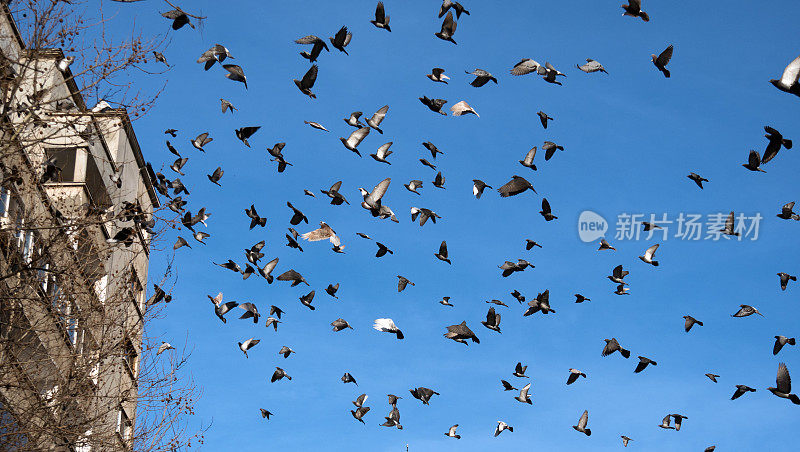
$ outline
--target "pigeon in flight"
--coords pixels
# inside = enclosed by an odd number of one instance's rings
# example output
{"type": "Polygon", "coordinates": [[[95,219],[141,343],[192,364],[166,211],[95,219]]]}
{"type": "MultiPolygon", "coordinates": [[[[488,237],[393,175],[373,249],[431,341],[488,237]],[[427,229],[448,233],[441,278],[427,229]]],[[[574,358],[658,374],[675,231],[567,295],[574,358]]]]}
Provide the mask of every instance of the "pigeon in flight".
{"type": "Polygon", "coordinates": [[[776,380],[776,387],[772,387],[766,388],[774,395],[781,398],[788,399],[796,405],[800,405],[800,398],[796,395],[791,393],[791,379],[787,368],[784,363],[779,363],[779,365],[776,380]]]}
{"type": "Polygon", "coordinates": [[[659,262],[653,259],[655,253],[659,246],[659,244],[655,244],[647,248],[643,256],[639,256],[639,259],[646,263],[656,267],[659,266],[659,262]]]}
{"type": "Polygon", "coordinates": [[[697,184],[699,188],[703,189],[703,182],[709,182],[709,180],[704,178],[701,176],[693,172],[691,172],[687,177],[693,181],[697,184]]]}
{"type": "Polygon", "coordinates": [[[226,319],[224,317],[225,314],[239,305],[238,303],[234,301],[222,303],[223,297],[222,291],[212,298],[209,294],[208,297],[214,305],[215,313],[220,320],[224,323],[226,323],[226,319]]]}
{"type": "Polygon", "coordinates": [[[309,284],[301,274],[294,270],[290,269],[277,277],[278,281],[292,281],[291,288],[298,285],[302,282],[309,286],[309,284]]]}
{"type": "Polygon", "coordinates": [[[379,162],[384,163],[391,165],[391,163],[385,159],[394,152],[389,150],[393,143],[394,142],[389,142],[380,146],[375,153],[369,155],[374,159],[379,162]]]}
{"type": "Polygon", "coordinates": [[[443,40],[451,42],[454,44],[458,43],[452,38],[456,31],[457,25],[456,21],[453,18],[452,11],[448,11],[446,16],[442,24],[441,29],[439,32],[434,33],[434,35],[443,40]]]}
{"type": "Polygon", "coordinates": [[[237,138],[241,141],[248,147],[250,146],[248,139],[260,129],[260,126],[247,126],[249,127],[244,127],[235,130],[235,134],[237,138]]]}
{"type": "Polygon", "coordinates": [[[513,387],[510,383],[505,380],[501,380],[501,383],[504,389],[504,391],[518,390],[518,388],[513,387]]]}
{"type": "Polygon", "coordinates": [[[528,180],[520,176],[514,175],[511,180],[496,190],[499,192],[501,197],[508,197],[517,195],[524,192],[529,189],[535,193],[536,191],[528,180]]]}
{"type": "Polygon", "coordinates": [[[448,256],[448,253],[446,241],[442,241],[440,245],[439,252],[434,254],[436,258],[449,264],[451,264],[451,262],[448,256]]]}
{"type": "Polygon", "coordinates": [[[264,227],[266,224],[267,219],[259,216],[253,204],[249,209],[245,209],[245,214],[251,219],[250,226],[251,231],[255,226],[259,226],[264,227]]]}
{"type": "MultiPolygon", "coordinates": [[[[287,202],[286,206],[293,210],[293,215],[290,220],[290,224],[294,225],[298,225],[299,223],[304,222],[308,225],[308,218],[299,210],[294,207],[291,202],[287,202]]],[[[324,238],[329,238],[327,237],[323,237],[316,240],[320,240],[324,238]]],[[[331,230],[326,232],[333,232],[331,230]]],[[[311,233],[316,232],[315,230],[311,233]]],[[[332,235],[335,236],[335,233],[332,235]]],[[[329,227],[326,229],[330,229],[329,227]]]]}
{"type": "Polygon", "coordinates": [[[306,95],[313,99],[316,99],[316,95],[311,91],[315,83],[317,77],[318,71],[318,67],[315,63],[304,75],[301,80],[294,79],[293,81],[301,92],[306,95]]]}
{"type": "Polygon", "coordinates": [[[670,61],[672,57],[673,53],[673,45],[669,45],[668,47],[657,56],[653,54],[651,57],[653,63],[657,69],[663,73],[666,78],[670,78],[671,74],[669,70],[666,67],[670,61]]]}
{"type": "Polygon", "coordinates": [[[347,383],[354,383],[357,387],[358,385],[356,381],[352,375],[347,372],[345,372],[341,378],[342,382],[346,384],[347,383]]]}
{"type": "Polygon", "coordinates": [[[746,385],[735,385],[737,389],[735,391],[731,397],[731,400],[734,400],[740,397],[748,392],[756,392],[756,389],[754,389],[746,385]]]}
{"type": "Polygon", "coordinates": [[[416,286],[413,282],[406,278],[402,276],[398,275],[398,283],[397,290],[398,288],[398,293],[404,291],[407,285],[410,284],[413,286],[416,286]]]}
{"type": "Polygon", "coordinates": [[[473,179],[473,194],[478,200],[482,196],[483,192],[487,187],[491,189],[494,188],[490,186],[481,180],[477,179],[473,179]]]}
{"type": "Polygon", "coordinates": [[[467,102],[463,100],[455,104],[450,107],[453,116],[459,116],[471,113],[479,117],[481,117],[467,102]]]}
{"type": "Polygon", "coordinates": [[[788,150],[792,148],[792,140],[787,139],[777,130],[769,126],[765,126],[764,129],[766,133],[765,137],[769,140],[768,144],[763,154],[761,164],[767,163],[775,157],[783,146],[788,150]]]}
{"type": "Polygon", "coordinates": [[[462,13],[468,15],[470,15],[469,11],[464,8],[459,2],[455,2],[451,0],[443,0],[439,13],[438,17],[442,18],[446,12],[451,8],[456,11],[456,17],[459,18],[462,13]]]}
{"type": "Polygon", "coordinates": [[[797,277],[786,273],[784,272],[780,272],[776,274],[778,275],[780,279],[780,284],[781,290],[786,290],[787,287],[790,280],[793,281],[797,281],[797,277]]]}
{"type": "Polygon", "coordinates": [[[444,99],[439,99],[435,98],[433,99],[426,97],[428,96],[424,96],[418,98],[422,104],[426,106],[432,111],[440,114],[446,116],[446,113],[441,110],[448,101],[444,99]]]}
{"type": "Polygon", "coordinates": [[[351,325],[345,320],[341,318],[339,318],[330,323],[332,327],[333,325],[333,330],[334,332],[338,332],[348,328],[353,329],[351,325]]]}
{"type": "Polygon", "coordinates": [[[329,132],[329,130],[321,124],[316,122],[310,121],[305,121],[303,122],[313,128],[324,131],[329,132]]]}
{"type": "Polygon", "coordinates": [[[780,335],[775,335],[775,343],[773,349],[773,355],[777,355],[783,347],[784,345],[788,344],[793,346],[797,344],[795,338],[788,338],[784,336],[780,335]]]}
{"type": "Polygon", "coordinates": [[[750,150],[748,157],[748,161],[746,164],[742,164],[742,166],[751,171],[756,172],[762,172],[766,173],[766,171],[760,168],[761,158],[758,152],[754,150],[750,150]]]}
{"type": "Polygon", "coordinates": [[[448,432],[444,433],[445,436],[458,439],[462,439],[460,435],[456,434],[456,430],[459,425],[460,424],[455,424],[449,428],[448,432]]]}
{"type": "Polygon", "coordinates": [[[532,402],[528,393],[530,389],[531,385],[531,383],[527,383],[520,391],[520,392],[519,396],[513,397],[518,401],[524,403],[531,404],[532,406],[532,402]]]}
{"type": "Polygon", "coordinates": [[[248,357],[247,352],[248,350],[256,345],[260,342],[260,340],[252,338],[250,338],[243,342],[244,343],[240,342],[238,344],[240,349],[244,354],[246,358],[248,357]]]}
{"type": "Polygon", "coordinates": [[[741,234],[735,230],[735,219],[734,212],[730,212],[726,220],[724,228],[719,231],[725,235],[734,236],[738,236],[741,234]]]}
{"type": "Polygon", "coordinates": [[[284,377],[291,381],[292,377],[287,374],[282,368],[278,367],[276,367],[276,369],[273,374],[270,380],[271,384],[277,381],[282,380],[284,377]]]}
{"type": "Polygon", "coordinates": [[[648,14],[641,10],[641,0],[629,0],[628,4],[625,4],[621,6],[624,10],[623,16],[639,17],[645,22],[649,22],[650,19],[648,14]]]}
{"type": "Polygon", "coordinates": [[[441,83],[448,84],[447,80],[451,79],[448,76],[444,75],[445,70],[441,68],[434,68],[431,70],[431,74],[427,74],[426,77],[435,82],[439,82],[441,83]]]}
{"type": "Polygon", "coordinates": [[[260,412],[262,416],[262,419],[265,418],[268,420],[271,415],[273,415],[274,414],[267,410],[266,409],[260,408],[260,412]]]}
{"type": "Polygon", "coordinates": [[[213,141],[213,138],[209,137],[209,132],[205,132],[198,135],[194,140],[190,140],[190,143],[197,149],[201,151],[205,152],[204,146],[213,141]]]}
{"type": "Polygon", "coordinates": [[[605,69],[602,64],[588,57],[585,64],[581,65],[575,65],[582,71],[588,73],[601,72],[607,74],[609,73],[605,69]]]}
{"type": "Polygon", "coordinates": [[[630,273],[623,270],[623,265],[619,265],[612,270],[612,275],[608,276],[608,279],[618,284],[627,285],[622,279],[630,273]]]}
{"type": "Polygon", "coordinates": [[[521,362],[518,362],[515,367],[515,369],[512,375],[513,375],[520,378],[529,378],[529,377],[525,375],[526,370],[528,366],[523,366],[521,362]]]}
{"type": "Polygon", "coordinates": [[[328,239],[333,246],[337,246],[341,248],[345,248],[341,245],[340,240],[333,229],[325,222],[320,222],[320,226],[318,229],[302,234],[301,237],[302,239],[310,241],[319,241],[323,240],[328,239]]]}
{"type": "Polygon", "coordinates": [[[570,368],[569,370],[570,374],[568,377],[566,384],[570,385],[577,381],[579,377],[583,377],[586,378],[586,374],[577,369],[570,368]]]}
{"type": "Polygon", "coordinates": [[[196,62],[199,64],[204,64],[204,70],[208,70],[218,62],[221,64],[227,58],[235,59],[234,58],[226,47],[220,44],[215,44],[201,55],[196,62]]]}
{"type": "Polygon", "coordinates": [[[630,356],[630,351],[621,347],[619,343],[615,338],[610,339],[605,339],[606,345],[605,345],[601,355],[605,357],[613,353],[618,351],[624,358],[628,359],[630,356]]]}
{"type": "Polygon", "coordinates": [[[392,319],[388,318],[379,318],[374,321],[373,328],[378,331],[391,333],[396,335],[397,339],[404,339],[404,336],[402,332],[394,323],[392,319]]]}
{"type": "Polygon", "coordinates": [[[586,297],[581,294],[575,294],[573,295],[577,298],[576,299],[575,303],[582,303],[585,301],[591,301],[591,299],[586,297]]]}
{"type": "Polygon", "coordinates": [[[528,58],[524,58],[514,66],[510,71],[511,74],[515,76],[520,76],[532,73],[538,73],[539,69],[542,66],[534,60],[528,58]]]}
{"type": "Polygon", "coordinates": [[[561,82],[557,81],[556,77],[561,76],[566,77],[566,74],[559,71],[550,63],[546,61],[545,66],[538,66],[537,71],[538,74],[543,76],[543,78],[546,82],[554,84],[561,86],[562,84],[561,82]]]}
{"type": "Polygon", "coordinates": [[[496,313],[494,307],[491,307],[487,313],[486,320],[481,322],[485,327],[494,331],[501,333],[499,325],[501,320],[501,315],[496,313]]]}
{"type": "Polygon", "coordinates": [[[320,38],[314,35],[309,35],[295,40],[295,43],[305,45],[313,45],[311,52],[302,52],[300,55],[307,59],[311,62],[315,62],[323,49],[329,52],[329,49],[326,43],[320,38]]]}
{"type": "Polygon", "coordinates": [[[340,193],[340,189],[343,181],[337,181],[331,186],[329,190],[321,190],[321,192],[331,198],[331,205],[340,205],[344,203],[349,204],[345,197],[340,193]]]}
{"type": "Polygon", "coordinates": [[[621,436],[621,437],[623,441],[623,446],[626,447],[627,447],[629,441],[633,441],[632,439],[624,435],[621,436]]]}
{"type": "Polygon", "coordinates": [[[763,316],[756,308],[749,305],[742,304],[736,314],[730,315],[733,317],[744,317],[756,314],[763,316]]]}
{"type": "Polygon", "coordinates": [[[220,180],[224,173],[223,169],[221,167],[217,167],[211,175],[207,175],[208,179],[213,183],[221,187],[221,184],[219,184],[219,180],[220,180]]]}
{"type": "Polygon", "coordinates": [[[555,119],[549,116],[544,112],[540,110],[537,114],[544,129],[547,129],[548,123],[548,121],[551,121],[555,119]]]}
{"type": "Polygon", "coordinates": [[[362,418],[365,415],[369,412],[370,408],[371,407],[359,407],[355,410],[351,410],[351,413],[354,418],[363,424],[365,424],[365,423],[362,418]]]}
{"type": "Polygon", "coordinates": [[[359,118],[364,114],[360,111],[355,111],[357,112],[352,112],[348,118],[344,118],[343,120],[349,125],[353,127],[360,128],[364,127],[365,126],[361,123],[359,118]]]}
{"type": "Polygon", "coordinates": [[[280,258],[276,258],[266,264],[263,268],[258,268],[258,271],[261,276],[267,280],[268,284],[272,284],[274,278],[271,274],[278,262],[280,258]]]}
{"type": "Polygon", "coordinates": [[[700,326],[703,326],[703,322],[699,321],[691,316],[687,315],[682,317],[686,320],[685,321],[684,328],[687,333],[691,330],[692,327],[696,324],[700,326]]]}
{"type": "Polygon", "coordinates": [[[533,162],[537,151],[537,147],[535,146],[528,151],[524,159],[519,161],[520,164],[525,167],[533,170],[537,170],[536,166],[533,162]]]}
{"type": "Polygon", "coordinates": [[[778,217],[784,219],[791,219],[796,221],[800,221],[800,216],[792,211],[796,202],[792,201],[784,205],[781,210],[781,213],[776,215],[778,217]]]}
{"type": "Polygon", "coordinates": [[[443,335],[445,338],[454,340],[454,341],[469,345],[465,340],[470,339],[475,343],[480,343],[480,341],[477,337],[472,331],[466,324],[466,321],[462,321],[461,324],[447,326],[447,332],[443,335]]]}
{"type": "Polygon", "coordinates": [[[498,424],[495,430],[494,435],[496,437],[505,430],[507,430],[510,432],[514,432],[513,427],[502,421],[497,421],[498,424]]]}
{"type": "Polygon", "coordinates": [[[419,180],[410,180],[408,184],[404,184],[404,187],[408,190],[419,195],[422,195],[416,190],[423,187],[423,182],[419,180]]]}
{"type": "Polygon", "coordinates": [[[643,356],[638,357],[640,361],[634,371],[634,373],[639,373],[643,371],[648,365],[652,364],[653,366],[657,366],[657,362],[643,356]]]}
{"type": "Polygon", "coordinates": [[[286,346],[282,346],[278,353],[279,355],[283,355],[285,359],[289,357],[292,353],[296,353],[295,351],[290,348],[286,346]]]}
{"type": "Polygon", "coordinates": [[[556,151],[557,150],[564,151],[564,147],[556,144],[556,143],[549,141],[545,141],[542,146],[542,148],[545,152],[545,160],[548,161],[552,158],[556,151]]]}
{"type": "Polygon", "coordinates": [[[221,104],[221,109],[223,114],[229,111],[233,114],[234,112],[239,110],[235,107],[234,107],[232,103],[222,98],[220,98],[221,104]]]}
{"type": "Polygon", "coordinates": [[[378,28],[384,29],[391,33],[391,29],[389,23],[390,17],[385,14],[385,10],[383,2],[379,1],[377,4],[375,14],[375,19],[370,21],[372,24],[378,28]]]}
{"type": "Polygon", "coordinates": [[[585,410],[581,416],[579,420],[577,425],[571,427],[577,431],[583,433],[587,436],[591,436],[591,429],[587,428],[588,418],[588,410],[585,410]]]}
{"type": "Polygon", "coordinates": [[[780,79],[769,80],[771,84],[780,90],[794,95],[800,97],[800,84],[797,79],[800,75],[800,56],[798,56],[785,68],[780,79]]]}
{"type": "Polygon", "coordinates": [[[267,317],[265,327],[268,328],[272,326],[275,332],[276,331],[277,332],[279,323],[283,323],[281,321],[273,317],[267,317]]]}
{"type": "Polygon", "coordinates": [[[375,112],[370,118],[366,120],[367,125],[375,130],[381,134],[384,132],[378,127],[383,121],[389,109],[389,105],[385,105],[375,112]]]}
{"type": "Polygon", "coordinates": [[[237,81],[243,83],[247,90],[248,87],[247,84],[247,79],[242,68],[237,65],[226,64],[222,66],[227,72],[224,76],[230,80],[237,81]]]}
{"type": "Polygon", "coordinates": [[[418,387],[413,389],[409,390],[413,397],[417,399],[422,401],[424,405],[429,405],[429,402],[433,395],[440,395],[439,393],[431,389],[424,387],[418,387]]]}
{"type": "Polygon", "coordinates": [[[546,198],[542,198],[542,210],[539,212],[544,218],[548,222],[558,218],[558,217],[552,214],[551,208],[549,203],[546,198]]]}
{"type": "Polygon", "coordinates": [[[346,148],[352,151],[361,156],[360,152],[358,151],[357,147],[370,132],[370,127],[361,127],[350,134],[350,135],[346,140],[344,137],[340,137],[340,141],[343,143],[346,148]]]}
{"type": "Polygon", "coordinates": [[[300,297],[299,296],[300,303],[307,307],[312,311],[316,309],[311,303],[312,303],[315,296],[315,291],[313,290],[307,294],[300,297]]]}
{"type": "Polygon", "coordinates": [[[352,39],[352,33],[349,32],[347,27],[343,25],[334,37],[328,37],[333,47],[344,53],[349,55],[345,48],[348,46],[352,39]]]}
{"type": "Polygon", "coordinates": [[[706,376],[712,381],[715,383],[717,383],[717,378],[721,377],[720,376],[715,374],[707,373],[704,375],[706,376]]]}
{"type": "Polygon", "coordinates": [[[498,83],[496,78],[490,73],[482,69],[477,68],[473,71],[465,71],[465,73],[471,75],[475,76],[475,78],[470,84],[471,86],[476,87],[481,87],[490,81],[492,81],[496,84],[498,83]]]}
{"type": "Polygon", "coordinates": [[[339,283],[334,284],[336,285],[330,284],[329,284],[327,288],[325,290],[329,295],[337,299],[339,298],[336,295],[337,292],[339,288],[339,283]]]}

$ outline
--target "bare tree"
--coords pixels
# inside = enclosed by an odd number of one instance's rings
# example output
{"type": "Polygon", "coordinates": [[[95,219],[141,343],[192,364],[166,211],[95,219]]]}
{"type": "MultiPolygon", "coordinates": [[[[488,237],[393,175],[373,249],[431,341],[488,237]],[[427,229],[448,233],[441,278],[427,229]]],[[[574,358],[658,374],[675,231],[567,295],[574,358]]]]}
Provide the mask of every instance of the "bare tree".
{"type": "MultiPolygon", "coordinates": [[[[19,0],[0,8],[0,450],[141,451],[178,450],[202,441],[203,429],[189,429],[189,417],[200,392],[184,369],[189,353],[185,346],[171,349],[146,327],[161,315],[170,299],[166,286],[173,276],[169,267],[159,278],[150,297],[146,296],[149,258],[165,226],[159,215],[162,208],[154,186],[156,175],[144,160],[130,122],[153,106],[159,92],[138,92],[131,81],[138,75],[157,72],[153,58],[165,45],[165,36],[145,37],[135,31],[124,33],[93,4],[85,9],[74,0],[19,0]]],[[[160,192],[166,192],[163,179],[157,185],[160,192]]]]}

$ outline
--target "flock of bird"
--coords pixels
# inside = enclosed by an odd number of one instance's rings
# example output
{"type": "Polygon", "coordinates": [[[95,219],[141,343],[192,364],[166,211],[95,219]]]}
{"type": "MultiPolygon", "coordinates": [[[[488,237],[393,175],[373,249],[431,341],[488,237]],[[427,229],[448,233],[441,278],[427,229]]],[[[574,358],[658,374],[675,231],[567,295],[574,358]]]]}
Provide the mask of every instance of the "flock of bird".
{"type": "MultiPolygon", "coordinates": [[[[263,240],[244,250],[245,262],[232,260],[213,264],[247,279],[256,273],[270,284],[275,280],[290,283],[292,287],[310,284],[299,271],[287,267],[274,275],[280,263],[279,256],[264,263],[263,240]]],[[[167,199],[166,206],[177,214],[182,227],[201,245],[211,236],[197,227],[206,224],[211,215],[203,207],[195,214],[186,209],[188,190],[178,177],[171,179],[150,168],[156,189],[167,199]]],[[[314,87],[319,73],[318,59],[332,47],[345,55],[353,36],[347,27],[342,27],[327,40],[314,35],[301,36],[294,42],[307,48],[299,54],[313,65],[294,83],[301,94],[315,99],[314,87]]],[[[302,253],[304,242],[329,241],[333,253],[344,253],[345,243],[330,225],[321,220],[318,227],[302,234],[293,228],[310,223],[308,217],[290,202],[286,202],[291,215],[285,239],[287,247],[302,253]]],[[[352,132],[339,138],[343,147],[361,157],[360,144],[371,134],[384,135],[381,125],[390,113],[389,104],[368,115],[356,110],[342,118],[352,132]]],[[[398,215],[382,200],[392,184],[391,178],[384,178],[370,190],[358,187],[361,197],[353,201],[374,218],[399,222],[398,215]]],[[[225,46],[218,44],[203,52],[197,61],[207,72],[219,63],[227,79],[247,85],[246,70],[230,61],[235,58],[225,46]]],[[[744,167],[749,170],[763,172],[761,166],[774,159],[782,148],[791,149],[793,143],[772,127],[765,126],[767,146],[762,155],[752,150],[744,167]]],[[[241,314],[238,318],[260,323],[262,316],[254,302],[223,301],[223,293],[209,297],[216,315],[224,324],[229,313],[241,314]]],[[[471,14],[461,3],[444,0],[437,16],[444,21],[435,36],[454,45],[458,21],[471,14]]],[[[538,75],[547,83],[559,85],[566,76],[547,61],[544,65],[526,57],[509,69],[512,76],[538,75]]],[[[554,313],[547,289],[529,300],[516,289],[511,295],[525,308],[523,316],[554,313]]],[[[770,82],[779,90],[800,97],[800,60],[800,56],[788,65],[780,78],[770,82]]],[[[779,363],[775,386],[767,388],[774,395],[800,406],[800,398],[792,392],[791,381],[786,364],[779,363]]],[[[477,334],[464,322],[446,326],[445,338],[466,345],[481,344],[477,334]]],[[[526,177],[515,175],[495,190],[504,198],[537,191],[526,177]]],[[[490,300],[485,320],[478,322],[492,333],[501,333],[501,315],[497,309],[509,307],[501,300],[490,300]]],[[[437,172],[432,186],[443,189],[446,179],[435,163],[438,155],[444,153],[427,140],[423,145],[430,153],[432,159],[420,158],[419,163],[437,172]]],[[[630,273],[619,264],[607,278],[614,283],[614,295],[629,295],[630,286],[624,279],[630,273]]],[[[422,227],[443,218],[430,208],[411,207],[411,221],[422,227]]],[[[402,429],[397,395],[388,394],[389,411],[381,426],[402,429]]],[[[372,326],[376,331],[394,335],[400,341],[406,336],[392,318],[377,318],[372,326]]],[[[672,45],[652,57],[652,64],[668,79],[671,75],[668,65],[675,50],[672,45]]],[[[499,379],[503,391],[519,391],[514,399],[523,404],[531,404],[531,382],[519,388],[505,379],[499,379]]],[[[285,143],[277,143],[267,151],[280,174],[292,166],[283,153],[285,143]]],[[[321,191],[334,206],[351,205],[342,191],[342,180],[321,191]]],[[[390,19],[383,2],[378,2],[371,24],[382,32],[391,32],[390,19]]],[[[267,220],[253,204],[243,212],[242,222],[249,223],[249,229],[266,227],[267,220]]],[[[626,361],[632,354],[614,337],[605,339],[602,356],[619,355],[626,361]]],[[[504,262],[498,266],[502,278],[534,267],[526,259],[504,262]]],[[[172,28],[176,30],[191,24],[192,15],[177,8],[162,15],[172,21],[172,28]]],[[[352,418],[363,424],[368,417],[367,394],[360,394],[353,402],[352,418]]],[[[483,68],[465,72],[474,77],[470,84],[478,89],[490,82],[498,83],[497,78],[483,68]]],[[[640,0],[631,0],[622,7],[625,15],[648,22],[651,18],[642,8],[640,0]]],[[[668,412],[656,427],[678,431],[688,416],[668,412]]],[[[428,406],[439,392],[422,386],[409,389],[411,396],[428,406]]],[[[422,96],[419,101],[431,111],[445,116],[447,100],[422,96]]],[[[377,162],[391,165],[392,142],[388,141],[369,156],[377,162]]],[[[168,167],[180,176],[187,160],[168,139],[166,148],[178,158],[168,167]]],[[[278,331],[284,311],[273,304],[268,310],[266,326],[278,331]]],[[[479,113],[462,99],[448,108],[452,117],[479,113]]],[[[188,140],[197,151],[203,152],[214,140],[208,131],[188,140]]],[[[576,414],[575,431],[591,436],[588,410],[576,414]]],[[[576,68],[587,74],[608,72],[601,63],[590,58],[576,68]]],[[[660,266],[656,256],[659,243],[648,247],[639,258],[645,265],[660,266]]],[[[235,130],[235,136],[246,146],[261,127],[251,126],[235,130]]],[[[547,140],[541,147],[547,162],[565,147],[547,140]]],[[[542,197],[540,215],[548,222],[559,219],[547,199],[542,197]]],[[[430,253],[441,262],[451,264],[446,240],[430,253]]],[[[450,79],[442,68],[433,68],[426,77],[433,82],[447,84],[450,79]]],[[[537,147],[533,147],[518,163],[535,172],[537,147]]],[[[566,385],[578,384],[588,374],[571,367],[566,376],[566,385]]],[[[720,232],[733,237],[739,234],[732,211],[720,232]]],[[[237,343],[245,358],[261,341],[252,337],[237,343]]],[[[633,372],[638,373],[658,364],[652,358],[640,355],[633,372]]],[[[225,171],[220,166],[206,177],[210,182],[222,188],[225,171]]],[[[473,196],[478,199],[492,186],[476,178],[473,182],[473,196]]],[[[782,219],[800,221],[790,201],[777,216],[782,219]]],[[[795,338],[775,336],[774,356],[786,345],[795,345],[795,338]]],[[[414,178],[402,186],[418,197],[425,183],[414,178]]],[[[755,314],[762,315],[755,307],[742,304],[733,317],[745,317],[755,314]]],[[[394,253],[387,245],[374,240],[377,259],[394,253]]],[[[314,311],[315,289],[300,297],[301,304],[314,311]]],[[[339,317],[330,324],[335,332],[354,328],[344,319],[339,317]]],[[[736,399],[757,390],[745,385],[737,385],[731,399],[736,399]]],[[[276,367],[270,382],[293,379],[283,368],[276,367]]],[[[151,303],[171,299],[164,289],[156,285],[151,303]]],[[[402,292],[414,282],[406,276],[397,275],[397,291],[402,292]]],[[[498,419],[493,435],[497,436],[506,431],[515,432],[512,426],[498,419]]],[[[526,380],[526,366],[520,361],[509,375],[526,380]]],[[[692,171],[688,176],[701,190],[709,180],[692,171]]],[[[685,333],[704,322],[685,314],[685,333]]],[[[221,98],[221,112],[234,114],[238,109],[229,101],[221,98]]],[[[780,272],[780,289],[784,291],[795,276],[780,272]]],[[[598,252],[614,252],[615,248],[604,238],[599,241],[598,252]]],[[[540,110],[537,114],[544,129],[554,118],[540,110]]],[[[461,439],[455,423],[443,433],[447,437],[461,439]]],[[[339,287],[338,283],[328,285],[324,292],[336,299],[339,287]]],[[[178,237],[173,250],[192,246],[184,237],[178,237]]],[[[310,128],[325,132],[330,131],[322,123],[305,121],[310,128]]],[[[288,360],[294,350],[284,345],[277,353],[288,360]]],[[[344,372],[342,383],[358,385],[353,375],[344,372]]],[[[534,240],[526,239],[526,250],[543,246],[534,240]]],[[[575,303],[588,302],[589,298],[577,292],[575,303]]],[[[641,225],[645,232],[660,227],[646,222],[641,225]]],[[[445,307],[453,307],[448,296],[438,302],[445,307]]],[[[621,434],[622,444],[627,447],[632,438],[621,434]]],[[[273,413],[262,407],[261,416],[268,419],[273,413]]],[[[178,130],[168,129],[165,133],[177,139],[178,130]]],[[[156,60],[167,64],[164,54],[156,53],[156,60]]],[[[357,232],[359,239],[373,240],[368,234],[357,232]]],[[[707,377],[716,384],[719,375],[708,373],[707,377]]],[[[164,342],[159,354],[173,347],[164,342]]],[[[316,198],[315,191],[305,190],[304,195],[316,198]]]]}

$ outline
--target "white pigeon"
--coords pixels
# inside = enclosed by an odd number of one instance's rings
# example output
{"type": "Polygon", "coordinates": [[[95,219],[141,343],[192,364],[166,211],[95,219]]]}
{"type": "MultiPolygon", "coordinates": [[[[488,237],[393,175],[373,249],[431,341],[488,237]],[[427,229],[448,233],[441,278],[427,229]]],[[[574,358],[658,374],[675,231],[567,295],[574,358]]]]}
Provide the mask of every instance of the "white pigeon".
{"type": "Polygon", "coordinates": [[[496,437],[505,430],[507,430],[511,432],[513,432],[513,427],[509,426],[505,422],[501,421],[497,421],[498,424],[495,430],[494,435],[496,437]]]}
{"type": "Polygon", "coordinates": [[[375,320],[373,328],[378,331],[392,333],[397,335],[397,339],[403,339],[404,337],[402,332],[395,324],[392,319],[388,318],[380,318],[375,320]]]}

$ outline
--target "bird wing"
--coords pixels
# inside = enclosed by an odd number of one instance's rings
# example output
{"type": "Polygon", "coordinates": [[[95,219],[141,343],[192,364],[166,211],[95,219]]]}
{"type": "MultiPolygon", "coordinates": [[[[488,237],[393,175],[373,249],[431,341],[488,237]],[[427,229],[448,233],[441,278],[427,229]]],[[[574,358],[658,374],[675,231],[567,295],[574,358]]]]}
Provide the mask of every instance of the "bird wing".
{"type": "Polygon", "coordinates": [[[530,165],[532,164],[537,151],[537,147],[535,145],[533,148],[529,150],[525,157],[523,161],[524,161],[525,165],[530,165]]]}
{"type": "Polygon", "coordinates": [[[358,146],[369,133],[371,128],[367,127],[363,127],[351,133],[347,140],[347,145],[354,148],[358,146]]]}
{"type": "Polygon", "coordinates": [[[583,429],[587,426],[588,420],[588,410],[585,410],[581,416],[578,422],[578,427],[579,429],[583,429]]]}
{"type": "Polygon", "coordinates": [[[524,58],[512,68],[510,72],[512,75],[519,76],[531,73],[537,71],[539,63],[531,59],[524,58]]]}
{"type": "Polygon", "coordinates": [[[388,150],[392,146],[393,142],[388,142],[379,147],[376,153],[376,154],[380,159],[384,159],[393,152],[388,150]]]}
{"type": "Polygon", "coordinates": [[[391,178],[386,178],[375,186],[365,200],[368,205],[373,206],[379,202],[386,192],[391,182],[391,178]]]}
{"type": "Polygon", "coordinates": [[[730,212],[730,213],[726,220],[725,225],[725,230],[730,232],[734,231],[734,212],[730,212]]]}
{"type": "Polygon", "coordinates": [[[543,198],[542,201],[542,211],[545,213],[551,213],[551,208],[549,202],[545,199],[547,198],[543,198]]]}
{"type": "Polygon", "coordinates": [[[776,380],[776,384],[778,391],[784,394],[788,394],[791,393],[791,381],[789,373],[785,363],[780,363],[778,369],[776,380]]]}
{"type": "Polygon", "coordinates": [[[309,35],[295,40],[295,43],[300,44],[313,44],[321,40],[320,39],[320,38],[314,35],[309,35]]]}
{"type": "Polygon", "coordinates": [[[780,80],[780,81],[783,86],[790,87],[797,83],[798,83],[798,78],[800,75],[800,56],[799,56],[791,62],[785,69],[780,80]]]}
{"type": "Polygon", "coordinates": [[[301,234],[301,238],[310,241],[318,241],[330,238],[336,235],[335,234],[334,231],[329,227],[324,226],[309,232],[301,234]]]}
{"type": "Polygon", "coordinates": [[[376,22],[380,23],[384,23],[385,21],[385,10],[383,2],[378,2],[377,5],[375,15],[376,22]]]}
{"type": "Polygon", "coordinates": [[[655,244],[647,249],[644,254],[644,256],[647,260],[651,260],[654,256],[654,254],[659,246],[659,244],[655,244]]]}
{"type": "Polygon", "coordinates": [[[448,253],[446,241],[442,241],[441,245],[440,243],[439,254],[445,258],[449,257],[448,256],[448,253]]]}
{"type": "Polygon", "coordinates": [[[315,64],[309,69],[303,77],[301,81],[301,85],[305,88],[309,88],[309,89],[313,87],[317,77],[318,71],[318,66],[315,64]]]}
{"type": "Polygon", "coordinates": [[[528,393],[530,389],[531,385],[531,383],[527,383],[521,390],[520,393],[520,398],[525,399],[529,398],[528,397],[528,393]]]}
{"type": "Polygon", "coordinates": [[[673,45],[671,45],[661,52],[656,61],[657,65],[663,67],[667,65],[670,61],[672,57],[673,53],[673,45]]]}
{"type": "Polygon", "coordinates": [[[384,119],[388,111],[389,107],[388,105],[385,105],[375,112],[371,118],[371,122],[372,122],[376,125],[374,126],[379,126],[380,124],[384,119]]]}
{"type": "Polygon", "coordinates": [[[452,11],[448,11],[447,15],[446,15],[441,28],[441,33],[446,36],[451,36],[455,33],[457,25],[453,18],[452,11]]]}
{"type": "Polygon", "coordinates": [[[479,117],[477,113],[467,102],[463,100],[451,106],[450,109],[454,116],[460,116],[466,113],[473,113],[479,117]]]}

